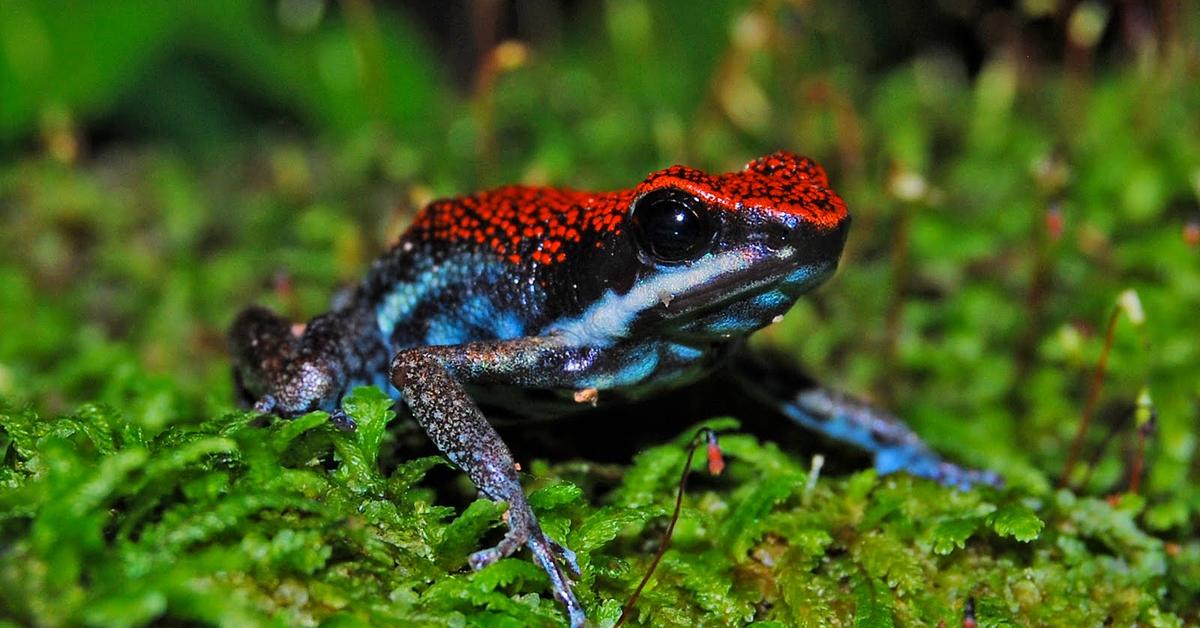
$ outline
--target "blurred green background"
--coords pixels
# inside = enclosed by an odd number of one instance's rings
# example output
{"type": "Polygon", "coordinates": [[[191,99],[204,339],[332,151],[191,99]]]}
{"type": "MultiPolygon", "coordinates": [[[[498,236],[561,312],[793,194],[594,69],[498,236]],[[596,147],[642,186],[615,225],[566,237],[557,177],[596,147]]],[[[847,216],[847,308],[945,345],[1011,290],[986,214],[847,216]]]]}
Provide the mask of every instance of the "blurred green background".
{"type": "MultiPolygon", "coordinates": [[[[781,147],[812,156],[826,166],[856,219],[841,270],[834,279],[757,340],[784,348],[828,382],[897,410],[934,446],[962,462],[1001,472],[1028,508],[1052,497],[1080,421],[1113,311],[1117,312],[1104,386],[1069,483],[1081,496],[1110,497],[1156,543],[1164,566],[1137,581],[1149,599],[1195,623],[1200,585],[1198,418],[1200,403],[1200,4],[1179,0],[1116,3],[1049,0],[941,2],[537,0],[390,3],[353,0],[39,2],[0,0],[0,399],[6,416],[66,417],[84,427],[97,407],[151,439],[233,411],[223,334],[237,309],[259,301],[300,321],[324,310],[333,292],[353,282],[426,201],[512,181],[603,189],[632,186],[650,171],[678,162],[723,172],[781,147]],[[1134,405],[1143,390],[1154,405],[1153,429],[1137,429],[1134,405]]],[[[0,432],[0,466],[5,472],[0,554],[32,561],[27,535],[37,534],[47,431],[24,450],[13,422],[0,432]]],[[[5,598],[14,622],[75,623],[92,599],[80,583],[78,605],[48,616],[28,600],[53,599],[54,586],[5,598]]],[[[108,454],[77,443],[78,487],[93,479],[85,469],[108,454]]],[[[122,510],[126,500],[97,501],[98,513],[122,510]]],[[[1025,600],[1008,606],[1013,617],[1029,619],[1025,600]]],[[[227,615],[178,614],[226,622],[227,615]]]]}

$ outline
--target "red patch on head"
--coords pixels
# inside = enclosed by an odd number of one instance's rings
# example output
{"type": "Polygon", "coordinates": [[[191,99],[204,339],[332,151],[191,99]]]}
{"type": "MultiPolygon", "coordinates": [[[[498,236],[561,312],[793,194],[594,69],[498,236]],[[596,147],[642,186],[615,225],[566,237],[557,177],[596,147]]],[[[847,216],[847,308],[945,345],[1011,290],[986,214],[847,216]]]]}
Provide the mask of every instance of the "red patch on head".
{"type": "Polygon", "coordinates": [[[570,245],[580,243],[588,234],[617,231],[633,199],[631,191],[596,193],[544,187],[507,186],[459,198],[435,201],[425,208],[415,219],[411,232],[421,239],[454,242],[472,241],[483,244],[511,263],[518,264],[526,261],[543,265],[566,261],[565,249],[570,245]]]}
{"type": "Polygon", "coordinates": [[[508,186],[459,198],[434,201],[417,216],[410,232],[419,239],[479,243],[515,265],[527,261],[546,266],[567,260],[566,249],[590,236],[619,233],[634,200],[647,192],[671,186],[687,191],[711,205],[731,212],[752,209],[792,214],[821,229],[834,229],[846,219],[847,209],[842,199],[829,189],[825,171],[812,160],[782,151],[752,161],[742,171],[717,175],[678,165],[652,174],[634,189],[600,193],[542,187],[508,186]]]}

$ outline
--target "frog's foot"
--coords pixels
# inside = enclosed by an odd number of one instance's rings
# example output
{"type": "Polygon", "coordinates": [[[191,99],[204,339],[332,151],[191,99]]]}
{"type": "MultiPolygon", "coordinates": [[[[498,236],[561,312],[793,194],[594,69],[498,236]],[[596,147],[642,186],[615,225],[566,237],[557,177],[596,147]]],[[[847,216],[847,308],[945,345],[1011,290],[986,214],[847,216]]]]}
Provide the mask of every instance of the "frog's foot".
{"type": "Polygon", "coordinates": [[[872,454],[880,475],[902,471],[963,490],[979,485],[1001,486],[1003,480],[995,473],[966,468],[945,461],[934,452],[898,417],[845,394],[801,381],[800,376],[790,373],[785,366],[776,365],[784,374],[765,368],[771,364],[742,359],[738,364],[750,377],[734,374],[751,394],[776,406],[782,413],[797,423],[834,439],[852,444],[872,454]]]}
{"type": "Polygon", "coordinates": [[[504,519],[509,530],[497,546],[475,553],[469,561],[473,568],[481,569],[513,553],[523,545],[529,548],[536,562],[548,576],[554,597],[565,607],[571,626],[583,626],[587,622],[583,608],[572,590],[571,574],[578,574],[578,564],[573,554],[547,537],[541,529],[522,489],[516,463],[506,445],[469,395],[462,383],[483,378],[492,383],[527,384],[544,375],[541,371],[548,358],[562,359],[567,348],[548,337],[528,337],[505,341],[421,347],[399,351],[392,362],[391,381],[401,394],[411,413],[437,447],[469,476],[484,496],[509,505],[504,519]]]}
{"type": "MultiPolygon", "coordinates": [[[[266,394],[253,404],[252,408],[254,412],[281,416],[287,418],[298,416],[305,412],[289,412],[278,400],[273,394],[266,394]]],[[[342,409],[338,407],[328,412],[330,424],[343,432],[354,432],[357,428],[356,422],[342,409]]]]}
{"type": "Polygon", "coordinates": [[[571,550],[555,541],[549,537],[545,537],[553,553],[566,565],[570,572],[570,575],[574,578],[578,578],[582,575],[576,554],[571,550]]]}
{"type": "Polygon", "coordinates": [[[977,486],[989,486],[1001,489],[1004,485],[1004,480],[1000,475],[992,471],[963,467],[943,461],[941,466],[940,473],[937,477],[931,478],[945,485],[956,487],[963,490],[968,490],[977,486]]]}
{"type": "Polygon", "coordinates": [[[565,606],[572,628],[584,626],[586,622],[585,612],[572,590],[572,582],[563,569],[564,565],[571,576],[579,577],[580,570],[575,553],[547,536],[541,529],[524,499],[511,503],[507,516],[509,530],[501,541],[494,547],[478,551],[469,557],[469,566],[478,571],[504,557],[511,556],[522,544],[529,548],[535,560],[548,575],[554,597],[565,606]]]}
{"type": "Polygon", "coordinates": [[[912,448],[908,447],[898,447],[877,451],[875,458],[875,467],[882,474],[903,471],[915,476],[933,480],[947,486],[962,490],[966,490],[982,485],[997,487],[1003,486],[1003,479],[994,472],[963,467],[941,459],[923,447],[912,448]]]}

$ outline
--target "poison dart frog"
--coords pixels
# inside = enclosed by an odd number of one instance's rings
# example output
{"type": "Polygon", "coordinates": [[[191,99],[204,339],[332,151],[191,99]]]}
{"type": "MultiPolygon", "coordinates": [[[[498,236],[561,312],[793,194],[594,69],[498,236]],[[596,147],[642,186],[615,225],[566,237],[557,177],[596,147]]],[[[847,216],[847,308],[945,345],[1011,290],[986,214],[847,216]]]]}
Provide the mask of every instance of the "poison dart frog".
{"type": "MultiPolygon", "coordinates": [[[[750,161],[741,171],[715,175],[681,165],[660,170],[630,189],[598,193],[543,187],[510,186],[429,204],[347,297],[299,330],[267,309],[252,307],[239,314],[230,332],[236,384],[243,401],[258,411],[289,417],[321,409],[349,429],[353,423],[339,408],[341,397],[355,385],[374,384],[391,393],[445,455],[490,499],[507,502],[507,533],[497,546],[472,554],[469,565],[478,570],[525,546],[548,576],[553,594],[565,607],[571,626],[584,625],[586,615],[571,588],[579,568],[572,551],[544,534],[527,501],[512,454],[477,405],[498,394],[514,408],[560,411],[592,403],[635,399],[698,380],[734,363],[744,337],[780,318],[801,295],[828,279],[838,264],[851,220],[846,207],[816,162],[786,151],[750,161]]],[[[872,452],[880,473],[902,470],[955,486],[997,482],[993,474],[965,469],[939,459],[897,418],[817,386],[787,391],[771,385],[769,377],[747,376],[739,380],[790,420],[872,452]]]]}

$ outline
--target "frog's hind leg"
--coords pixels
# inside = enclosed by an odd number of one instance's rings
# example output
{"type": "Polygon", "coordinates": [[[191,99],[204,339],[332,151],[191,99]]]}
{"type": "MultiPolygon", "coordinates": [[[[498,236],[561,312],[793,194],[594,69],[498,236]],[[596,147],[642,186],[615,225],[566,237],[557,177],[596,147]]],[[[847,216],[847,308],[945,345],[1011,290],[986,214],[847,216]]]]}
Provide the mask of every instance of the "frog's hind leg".
{"type": "Polygon", "coordinates": [[[833,439],[847,443],[866,451],[874,457],[876,469],[882,474],[904,471],[916,476],[935,480],[945,485],[966,489],[978,484],[998,485],[1003,482],[995,473],[962,467],[943,459],[933,451],[898,417],[845,394],[822,387],[779,356],[764,354],[753,355],[743,349],[731,363],[731,374],[750,395],[768,404],[793,421],[833,439]]]}
{"type": "Polygon", "coordinates": [[[272,393],[288,366],[294,360],[299,344],[298,337],[293,333],[291,324],[270,310],[262,307],[252,306],[241,311],[232,326],[229,335],[233,374],[237,395],[243,405],[264,412],[270,412],[276,410],[277,402],[272,393]]]}

